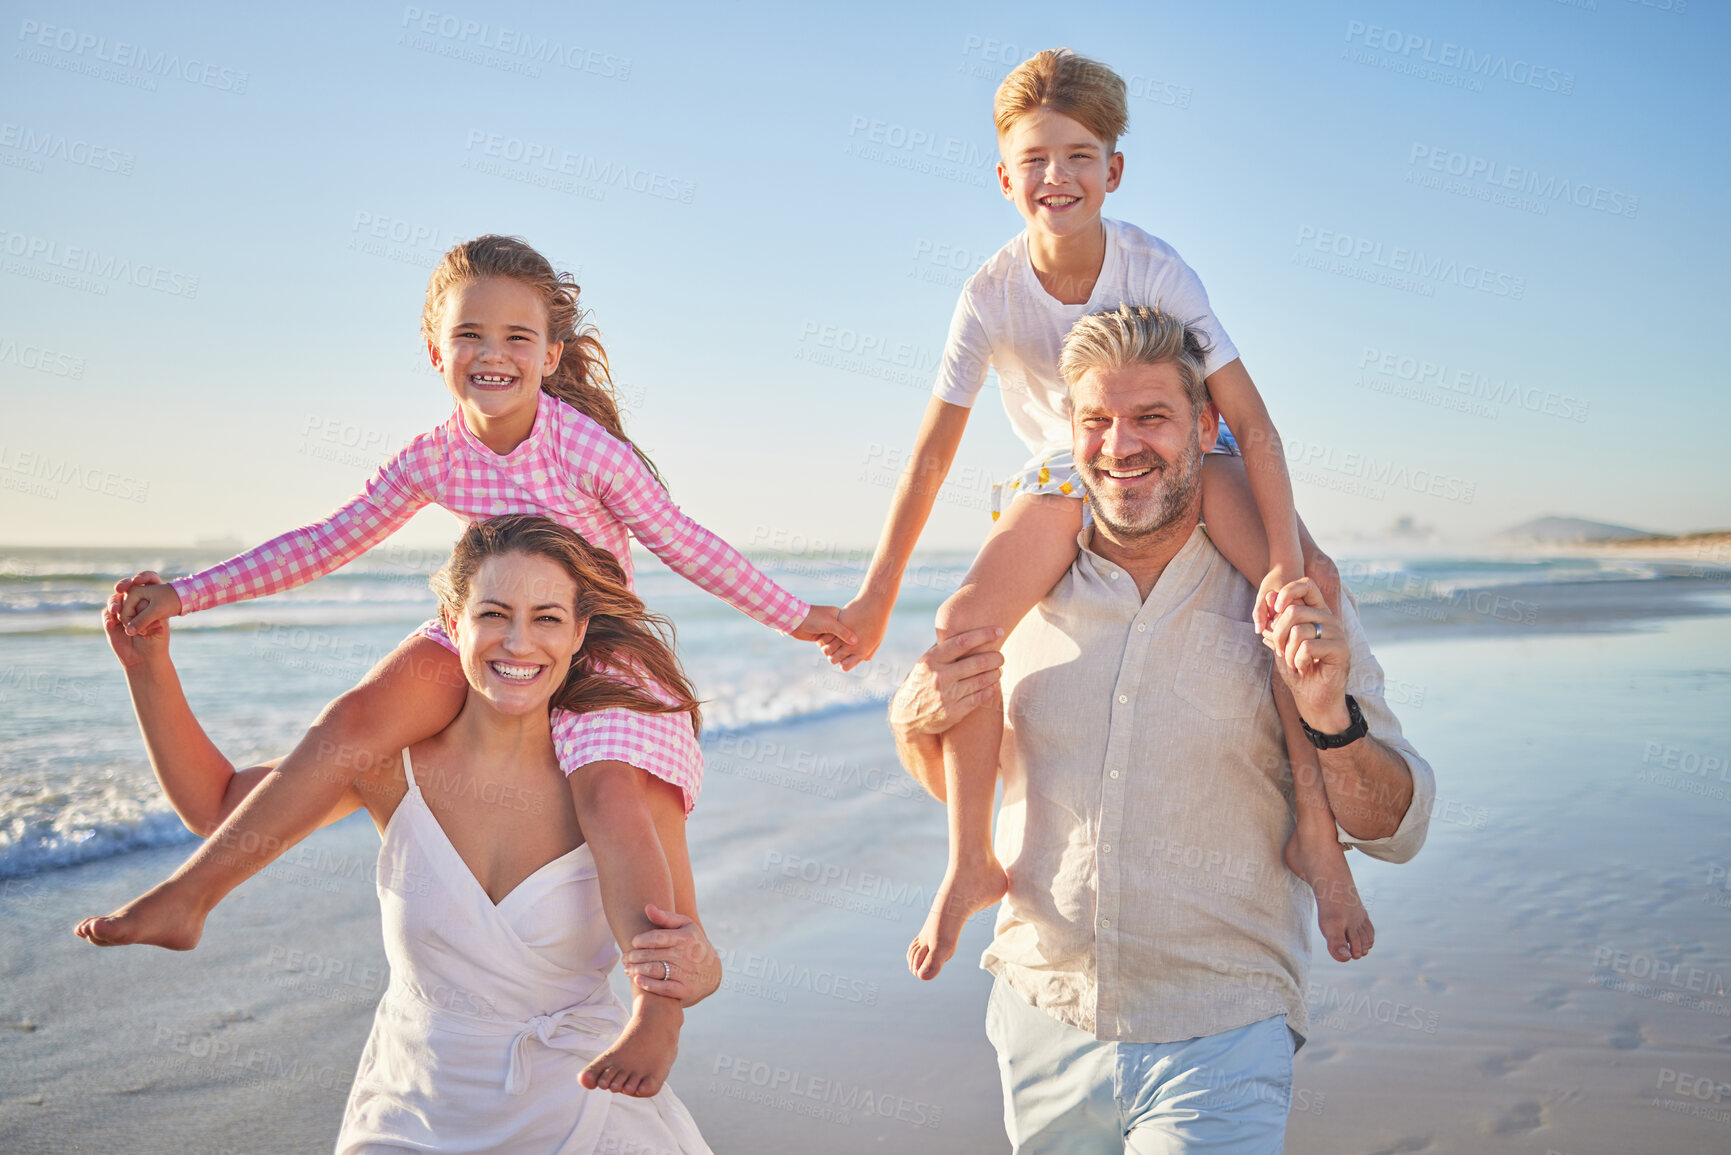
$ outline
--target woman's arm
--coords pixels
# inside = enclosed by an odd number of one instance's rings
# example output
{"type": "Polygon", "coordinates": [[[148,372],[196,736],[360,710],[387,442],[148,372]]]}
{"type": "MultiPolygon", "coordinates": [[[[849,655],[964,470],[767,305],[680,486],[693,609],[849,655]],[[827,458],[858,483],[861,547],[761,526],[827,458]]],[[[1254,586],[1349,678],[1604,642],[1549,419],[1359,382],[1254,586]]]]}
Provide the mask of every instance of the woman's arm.
{"type": "Polygon", "coordinates": [[[1261,586],[1255,612],[1257,629],[1263,629],[1271,616],[1263,593],[1274,592],[1305,574],[1294,500],[1282,443],[1264,403],[1241,360],[1234,360],[1211,373],[1206,382],[1211,399],[1238,441],[1254,500],[1268,540],[1270,569],[1261,586]]]}
{"type": "MultiPolygon", "coordinates": [[[[103,613],[104,630],[124,670],[149,759],[165,796],[189,830],[207,838],[256,786],[272,771],[275,761],[237,771],[211,741],[191,711],[168,650],[168,626],[162,622],[137,635],[128,635],[119,622],[117,594],[103,613]]],[[[327,825],[360,807],[363,799],[352,788],[324,820],[327,825]]]]}

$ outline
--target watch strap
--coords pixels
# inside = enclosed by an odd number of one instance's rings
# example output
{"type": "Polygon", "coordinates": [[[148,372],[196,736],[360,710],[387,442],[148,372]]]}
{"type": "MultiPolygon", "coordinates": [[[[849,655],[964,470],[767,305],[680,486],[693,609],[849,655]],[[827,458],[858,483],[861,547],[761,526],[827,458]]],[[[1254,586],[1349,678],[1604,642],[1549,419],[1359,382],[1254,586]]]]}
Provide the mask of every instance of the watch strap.
{"type": "Polygon", "coordinates": [[[1368,725],[1353,695],[1347,694],[1345,698],[1350,721],[1346,729],[1336,734],[1325,734],[1316,730],[1300,717],[1300,722],[1307,738],[1315,748],[1324,750],[1344,747],[1368,734],[1368,725]]]}

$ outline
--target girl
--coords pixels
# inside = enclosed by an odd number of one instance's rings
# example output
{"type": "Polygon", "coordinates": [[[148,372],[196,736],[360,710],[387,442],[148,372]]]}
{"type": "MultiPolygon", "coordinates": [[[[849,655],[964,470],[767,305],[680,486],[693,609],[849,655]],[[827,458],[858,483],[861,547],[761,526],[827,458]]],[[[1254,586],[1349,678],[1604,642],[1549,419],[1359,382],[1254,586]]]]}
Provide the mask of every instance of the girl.
{"type": "MultiPolygon", "coordinates": [[[[1062,49],[1038,53],[1010,72],[994,96],[1001,189],[1028,225],[966,283],[955,312],[936,387],[864,583],[842,616],[866,641],[859,647],[825,646],[846,667],[871,656],[884,634],[903,572],[949,467],[989,366],[995,368],[1011,424],[1035,456],[1022,473],[995,491],[993,529],[959,590],[939,609],[939,638],[987,625],[1007,634],[1056,583],[1076,558],[1084,495],[1071,458],[1067,388],[1058,371],[1058,350],[1071,325],[1084,314],[1122,304],[1157,306],[1202,328],[1210,338],[1206,385],[1245,453],[1225,433],[1204,474],[1204,512],[1211,539],[1242,575],[1259,586],[1254,628],[1266,631],[1275,594],[1307,572],[1337,605],[1338,575],[1298,526],[1280,442],[1260,395],[1214,317],[1199,279],[1168,245],[1132,226],[1101,217],[1104,199],[1121,181],[1124,161],[1115,144],[1127,125],[1126,85],[1109,67],[1062,49]]],[[[951,856],[931,914],[909,949],[909,968],[922,979],[932,979],[953,953],[966,918],[1003,897],[1008,882],[991,846],[991,815],[1003,721],[1001,707],[973,711],[943,737],[951,856]]],[[[1296,796],[1297,826],[1286,853],[1288,867],[1313,889],[1329,951],[1339,961],[1363,956],[1374,933],[1352,883],[1315,758],[1285,686],[1275,678],[1274,693],[1287,734],[1296,796]]]]}
{"type": "MultiPolygon", "coordinates": [[[[385,463],[360,495],[321,522],[302,527],[190,578],[166,584],[148,573],[123,584],[122,622],[131,634],[171,616],[290,589],[334,570],[390,535],[424,505],[436,502],[469,522],[509,513],[538,513],[553,519],[616,556],[628,580],[632,572],[626,530],[675,570],[758,620],[797,638],[840,645],[853,638],[831,606],[807,606],[674,507],[648,459],[623,434],[604,350],[592,329],[580,326],[578,287],[520,239],[489,234],[450,249],[430,278],[421,319],[428,354],[458,404],[451,418],[385,463]]],[[[303,740],[171,879],[91,928],[93,936],[112,944],[143,942],[181,950],[196,946],[206,916],[226,893],[316,826],[351,780],[451,723],[467,690],[463,672],[442,622],[428,622],[323,713],[303,740]]],[[[556,712],[553,721],[554,743],[597,865],[607,917],[622,946],[651,926],[645,904],[672,911],[668,866],[651,813],[671,784],[688,814],[699,790],[702,764],[692,714],[656,682],[655,672],[629,664],[606,672],[642,693],[585,713],[556,712]],[[644,709],[643,693],[667,703],[665,711],[644,709]]],[[[585,1086],[621,1090],[663,1080],[677,1049],[676,1007],[660,996],[640,996],[621,1038],[584,1071],[585,1086]]],[[[527,685],[548,674],[543,664],[493,661],[498,678],[527,685]]]]}

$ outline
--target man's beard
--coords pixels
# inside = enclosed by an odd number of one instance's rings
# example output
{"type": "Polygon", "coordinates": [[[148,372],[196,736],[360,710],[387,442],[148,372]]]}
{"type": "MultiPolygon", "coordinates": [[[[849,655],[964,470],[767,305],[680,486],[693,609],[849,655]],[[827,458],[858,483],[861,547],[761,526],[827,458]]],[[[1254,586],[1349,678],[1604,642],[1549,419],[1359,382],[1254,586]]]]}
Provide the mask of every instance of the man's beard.
{"type": "Polygon", "coordinates": [[[1078,471],[1089,494],[1094,518],[1118,538],[1134,538],[1148,536],[1160,532],[1191,511],[1199,487],[1202,459],[1198,434],[1192,428],[1189,441],[1175,471],[1172,464],[1151,449],[1120,461],[1100,454],[1088,462],[1078,462],[1078,471]],[[1102,500],[1103,493],[1114,492],[1099,483],[1107,470],[1125,471],[1150,467],[1158,481],[1151,490],[1133,497],[1121,494],[1117,500],[1102,500]]]}

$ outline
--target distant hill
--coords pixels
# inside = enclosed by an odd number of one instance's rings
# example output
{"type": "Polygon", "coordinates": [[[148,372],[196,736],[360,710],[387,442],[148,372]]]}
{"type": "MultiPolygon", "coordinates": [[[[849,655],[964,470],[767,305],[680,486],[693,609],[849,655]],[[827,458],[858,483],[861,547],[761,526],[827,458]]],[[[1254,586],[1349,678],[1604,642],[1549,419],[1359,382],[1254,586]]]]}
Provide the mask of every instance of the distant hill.
{"type": "Polygon", "coordinates": [[[1548,516],[1538,518],[1504,530],[1495,535],[1495,540],[1507,543],[1534,544],[1572,544],[1590,542],[1615,541],[1656,536],[1649,531],[1577,518],[1548,516]]]}

